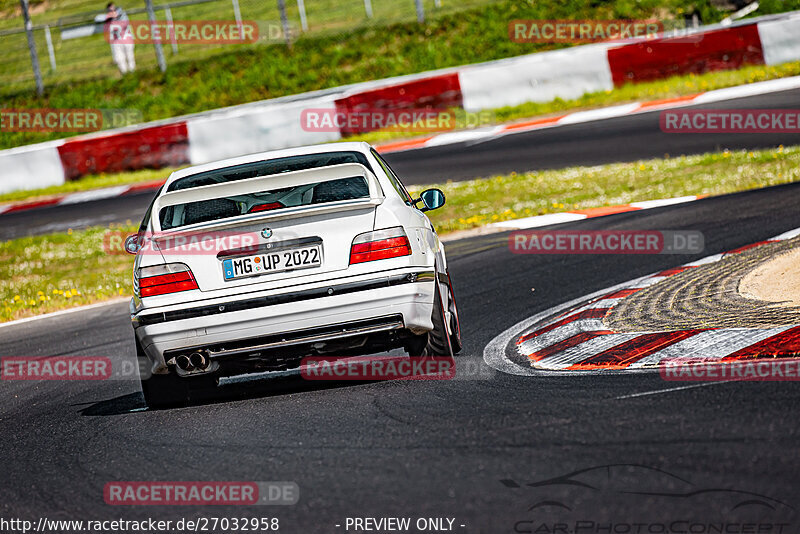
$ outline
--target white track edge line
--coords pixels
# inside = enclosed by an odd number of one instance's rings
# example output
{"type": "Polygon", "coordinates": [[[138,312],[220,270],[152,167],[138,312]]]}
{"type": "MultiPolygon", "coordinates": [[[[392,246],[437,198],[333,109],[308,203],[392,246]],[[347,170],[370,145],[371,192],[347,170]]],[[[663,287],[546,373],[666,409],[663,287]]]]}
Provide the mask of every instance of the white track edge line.
{"type": "Polygon", "coordinates": [[[53,312],[45,314],[29,317],[7,322],[0,323],[0,328],[8,327],[44,319],[48,319],[77,312],[85,311],[111,305],[118,304],[125,301],[129,301],[131,297],[121,297],[104,301],[53,312]]]}

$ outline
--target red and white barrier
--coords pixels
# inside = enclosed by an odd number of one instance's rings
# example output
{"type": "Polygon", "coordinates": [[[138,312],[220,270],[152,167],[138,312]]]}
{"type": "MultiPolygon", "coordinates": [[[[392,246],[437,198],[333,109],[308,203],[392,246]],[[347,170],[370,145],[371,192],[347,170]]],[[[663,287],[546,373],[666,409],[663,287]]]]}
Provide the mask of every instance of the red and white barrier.
{"type": "Polygon", "coordinates": [[[0,151],[0,193],[21,190],[43,188],[63,184],[65,180],[64,168],[58,150],[63,140],[26,146],[0,151]]]}
{"type": "Polygon", "coordinates": [[[549,102],[556,98],[569,99],[578,98],[587,93],[613,89],[611,73],[606,55],[609,45],[597,44],[522,56],[485,64],[464,67],[458,74],[463,94],[463,106],[468,112],[522,104],[528,102],[549,102]]]}
{"type": "MultiPolygon", "coordinates": [[[[601,43],[408,76],[368,82],[319,93],[250,104],[114,131],[0,151],[0,193],[55,185],[89,174],[201,163],[262,151],[338,140],[341,132],[307,131],[300,120],[303,109],[331,109],[343,114],[364,109],[450,108],[459,107],[472,111],[536,102],[577,98],[587,93],[608,90],[628,82],[652,80],[674,75],[735,68],[749,64],[777,64],[800,59],[800,12],[774,17],[764,17],[728,27],[717,26],[704,28],[687,38],[669,38],[619,43],[601,43]]],[[[438,137],[434,144],[459,137],[456,133],[438,137]]],[[[414,149],[414,143],[397,145],[414,149]]]]}
{"type": "Polygon", "coordinates": [[[135,170],[146,168],[161,168],[171,166],[177,166],[188,163],[188,154],[189,140],[185,121],[169,124],[87,137],[80,137],[67,140],[57,148],[62,162],[66,180],[72,180],[84,175],[135,170]]]}
{"type": "Polygon", "coordinates": [[[759,38],[763,49],[764,63],[768,65],[774,65],[797,60],[800,56],[800,16],[795,16],[784,19],[757,23],[759,38]]]}
{"type": "Polygon", "coordinates": [[[620,86],[626,83],[651,81],[672,76],[720,70],[736,69],[749,64],[763,64],[764,60],[757,25],[753,24],[703,32],[701,40],[694,36],[688,38],[684,37],[666,38],[634,43],[609,49],[608,60],[615,86],[620,86]]]}
{"type": "Polygon", "coordinates": [[[341,138],[339,132],[306,131],[301,126],[301,114],[304,109],[335,109],[333,98],[328,97],[276,105],[241,108],[232,108],[226,112],[193,118],[187,121],[188,136],[191,140],[188,152],[188,163],[199,164],[254,153],[297,146],[335,141],[341,138]]]}
{"type": "MultiPolygon", "coordinates": [[[[463,96],[457,71],[433,76],[429,76],[400,83],[371,89],[358,89],[346,93],[335,101],[336,112],[345,116],[351,113],[362,111],[413,109],[446,109],[463,107],[463,96]]],[[[372,131],[368,126],[363,132],[372,131]]]]}

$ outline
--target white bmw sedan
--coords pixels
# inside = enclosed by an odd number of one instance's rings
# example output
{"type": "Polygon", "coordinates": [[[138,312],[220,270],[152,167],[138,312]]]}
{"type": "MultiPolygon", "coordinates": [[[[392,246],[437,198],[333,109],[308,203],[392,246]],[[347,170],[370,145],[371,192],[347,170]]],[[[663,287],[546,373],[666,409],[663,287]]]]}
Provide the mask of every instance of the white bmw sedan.
{"type": "Polygon", "coordinates": [[[247,373],[296,369],[303,357],[321,355],[365,355],[403,347],[410,356],[449,356],[461,350],[460,326],[443,246],[425,212],[442,206],[446,199],[439,189],[428,189],[413,199],[386,161],[367,143],[335,143],[256,154],[183,169],[171,174],[147,211],[137,234],[126,241],[127,251],[136,254],[133,277],[134,295],[130,307],[144,396],[149,406],[179,403],[191,397],[193,390],[214,387],[219,378],[247,373]]]}

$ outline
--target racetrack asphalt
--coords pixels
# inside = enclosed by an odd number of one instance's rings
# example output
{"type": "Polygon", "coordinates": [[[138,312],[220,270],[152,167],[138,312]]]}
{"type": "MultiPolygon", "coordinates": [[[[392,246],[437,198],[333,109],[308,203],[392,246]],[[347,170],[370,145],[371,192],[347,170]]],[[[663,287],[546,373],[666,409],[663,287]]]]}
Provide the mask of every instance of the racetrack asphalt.
{"type": "MultiPolygon", "coordinates": [[[[617,118],[506,135],[476,142],[460,143],[387,154],[386,158],[404,182],[410,185],[459,181],[505,173],[630,161],[659,157],[695,154],[724,150],[753,149],[800,144],[800,133],[667,134],[659,129],[659,111],[654,111],[617,118]]],[[[123,223],[128,220],[138,223],[153,195],[152,191],[107,199],[0,214],[0,240],[112,223],[123,223]]],[[[800,90],[790,90],[691,107],[721,109],[796,109],[800,100],[800,90]]]]}
{"type": "MultiPolygon", "coordinates": [[[[601,533],[603,525],[676,525],[674,532],[687,531],[689,523],[746,521],[773,525],[768,532],[800,533],[800,390],[797,382],[686,383],[665,382],[657,373],[520,377],[491,370],[482,361],[483,348],[501,331],[533,314],[608,286],[777,235],[800,225],[800,184],[791,184],[576,222],[558,227],[590,230],[698,230],[704,233],[706,250],[696,255],[514,255],[507,248],[507,233],[476,237],[447,244],[449,266],[458,300],[465,343],[455,380],[329,385],[292,380],[264,381],[228,389],[207,403],[167,410],[145,411],[136,381],[0,382],[0,466],[0,517],[80,519],[236,517],[279,517],[282,533],[343,532],[347,516],[455,517],[454,531],[476,533],[534,532],[544,522],[552,533],[560,521],[570,526],[561,532],[601,533]],[[285,507],[107,506],[102,497],[107,481],[186,480],[295,481],[300,487],[300,503],[285,507]],[[594,466],[604,483],[526,485],[594,466]],[[619,468],[627,471],[615,487],[606,483],[619,468]]],[[[0,356],[92,355],[133,362],[134,352],[126,303],[122,303],[0,328],[0,356]]]]}

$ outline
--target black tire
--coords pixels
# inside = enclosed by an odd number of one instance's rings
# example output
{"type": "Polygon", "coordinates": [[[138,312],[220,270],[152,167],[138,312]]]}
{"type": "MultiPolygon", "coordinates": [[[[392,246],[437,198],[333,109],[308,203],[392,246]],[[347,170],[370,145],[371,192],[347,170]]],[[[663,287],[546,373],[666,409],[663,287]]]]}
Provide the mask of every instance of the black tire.
{"type": "Polygon", "coordinates": [[[437,282],[434,298],[432,317],[433,329],[426,334],[419,336],[418,340],[407,349],[411,356],[427,357],[428,356],[445,357],[453,355],[453,348],[451,344],[451,338],[445,326],[445,315],[440,296],[439,285],[437,282]]]}
{"type": "Polygon", "coordinates": [[[182,378],[173,373],[163,374],[153,374],[149,373],[151,366],[149,360],[136,339],[137,357],[139,365],[139,374],[142,391],[145,402],[150,409],[184,405],[192,398],[192,393],[209,390],[215,386],[216,382],[213,376],[208,375],[186,378],[182,378]]]}
{"type": "Polygon", "coordinates": [[[452,282],[448,271],[447,273],[448,288],[449,298],[448,309],[451,315],[451,334],[450,338],[453,354],[457,354],[460,353],[463,347],[460,324],[456,302],[455,294],[452,286],[452,282]]]}
{"type": "Polygon", "coordinates": [[[149,408],[159,408],[183,405],[189,401],[189,389],[187,385],[188,380],[180,378],[173,374],[166,374],[164,375],[151,375],[148,379],[141,378],[142,392],[146,403],[149,408]]]}

